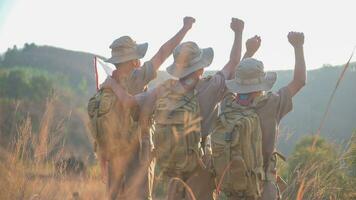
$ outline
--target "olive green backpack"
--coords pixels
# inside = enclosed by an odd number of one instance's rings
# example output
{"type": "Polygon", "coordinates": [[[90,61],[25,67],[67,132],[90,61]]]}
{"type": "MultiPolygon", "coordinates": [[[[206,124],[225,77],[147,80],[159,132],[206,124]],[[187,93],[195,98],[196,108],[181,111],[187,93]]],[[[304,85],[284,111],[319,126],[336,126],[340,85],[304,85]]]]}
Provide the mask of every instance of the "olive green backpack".
{"type": "Polygon", "coordinates": [[[89,118],[89,126],[93,137],[100,151],[101,152],[109,156],[115,153],[129,153],[131,147],[136,140],[134,128],[135,123],[131,115],[130,110],[120,110],[117,106],[117,97],[111,89],[101,89],[90,99],[87,107],[89,118]]]}
{"type": "Polygon", "coordinates": [[[222,101],[219,108],[219,116],[212,133],[211,137],[211,141],[213,156],[213,163],[218,182],[218,192],[222,191],[226,194],[224,195],[244,198],[245,197],[256,199],[261,196],[261,184],[264,177],[263,163],[262,146],[262,135],[259,118],[253,107],[243,107],[237,104],[235,100],[235,96],[230,92],[222,101]]]}
{"type": "Polygon", "coordinates": [[[153,137],[158,165],[165,175],[172,176],[179,176],[182,174],[191,172],[199,165],[202,154],[201,145],[200,147],[201,138],[200,111],[197,99],[197,93],[195,90],[188,93],[178,93],[173,89],[177,82],[176,80],[168,80],[161,85],[166,88],[165,92],[156,102],[153,120],[153,127],[154,133],[153,137]]]}

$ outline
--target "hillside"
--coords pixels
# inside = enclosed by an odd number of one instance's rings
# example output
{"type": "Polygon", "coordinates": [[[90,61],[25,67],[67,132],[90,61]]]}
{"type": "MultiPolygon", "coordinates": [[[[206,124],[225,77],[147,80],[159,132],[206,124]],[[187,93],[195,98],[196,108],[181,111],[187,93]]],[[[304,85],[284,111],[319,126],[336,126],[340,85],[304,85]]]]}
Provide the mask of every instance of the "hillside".
{"type": "MultiPolygon", "coordinates": [[[[89,53],[78,52],[61,49],[48,46],[37,46],[33,44],[26,44],[23,49],[12,48],[2,55],[0,62],[0,71],[6,72],[19,69],[28,73],[41,74],[52,82],[53,86],[64,100],[60,100],[65,111],[76,110],[70,120],[70,128],[65,129],[68,133],[69,141],[75,137],[76,142],[72,144],[85,144],[84,152],[91,151],[89,143],[83,118],[85,116],[85,107],[88,99],[95,91],[94,83],[93,64],[92,59],[94,55],[89,53]]],[[[294,99],[294,110],[282,121],[280,143],[280,149],[285,153],[291,152],[293,146],[302,135],[310,134],[314,132],[318,127],[328,99],[339,75],[341,71],[341,66],[331,66],[313,70],[308,72],[308,82],[306,86],[294,99]]],[[[321,133],[337,143],[341,142],[351,136],[352,130],[356,128],[355,122],[356,116],[356,104],[353,99],[356,95],[356,64],[353,63],[352,68],[348,70],[343,81],[338,90],[324,128],[321,133]]],[[[288,83],[292,76],[292,70],[278,71],[278,79],[274,89],[275,90],[288,83]]],[[[158,77],[151,85],[155,85],[162,80],[168,78],[168,74],[164,72],[159,72],[158,77]]],[[[75,145],[77,148],[82,146],[75,145]]],[[[210,74],[215,72],[206,72],[210,74]]]]}

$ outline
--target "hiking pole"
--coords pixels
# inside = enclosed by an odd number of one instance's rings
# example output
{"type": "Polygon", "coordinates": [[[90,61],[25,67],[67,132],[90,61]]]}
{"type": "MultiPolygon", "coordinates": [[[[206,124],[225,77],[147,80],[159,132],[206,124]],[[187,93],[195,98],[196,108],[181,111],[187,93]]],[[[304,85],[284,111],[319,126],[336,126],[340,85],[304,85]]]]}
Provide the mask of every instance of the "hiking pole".
{"type": "MultiPolygon", "coordinates": [[[[351,60],[354,54],[354,53],[356,46],[355,46],[353,50],[349,59],[345,65],[339,77],[335,86],[334,90],[333,90],[328,102],[327,105],[325,112],[323,116],[320,124],[318,130],[317,128],[316,136],[319,136],[324,125],[326,119],[328,115],[332,101],[335,95],[337,88],[338,90],[339,85],[345,74],[345,73],[349,66],[351,60]]],[[[313,139],[312,148],[313,149],[315,148],[316,140],[317,137],[316,137],[313,139]]]]}

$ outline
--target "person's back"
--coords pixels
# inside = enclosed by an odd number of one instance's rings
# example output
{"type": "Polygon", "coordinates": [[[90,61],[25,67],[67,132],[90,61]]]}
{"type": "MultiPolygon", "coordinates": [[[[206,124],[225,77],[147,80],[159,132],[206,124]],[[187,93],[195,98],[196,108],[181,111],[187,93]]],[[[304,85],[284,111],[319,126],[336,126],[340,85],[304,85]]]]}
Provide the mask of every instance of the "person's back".
{"type": "MultiPolygon", "coordinates": [[[[262,183],[262,187],[261,199],[275,199],[279,198],[277,183],[276,166],[277,153],[275,153],[276,138],[278,133],[279,122],[286,114],[292,110],[292,97],[304,86],[306,78],[306,71],[303,51],[304,35],[301,33],[291,32],[288,36],[289,41],[295,49],[295,56],[296,62],[295,67],[294,78],[287,86],[282,88],[276,93],[269,92],[265,93],[271,89],[275,82],[277,77],[275,72],[264,72],[263,62],[250,58],[241,61],[236,71],[235,78],[226,82],[227,89],[236,94],[233,100],[235,104],[245,107],[253,107],[254,112],[258,115],[259,122],[257,126],[261,129],[262,139],[262,145],[263,163],[264,175],[258,180],[262,183]]],[[[246,198],[245,196],[237,196],[231,195],[230,198],[235,199],[246,198]]],[[[256,199],[256,197],[246,197],[252,199],[256,199]]],[[[235,191],[237,195],[240,191],[235,191]]],[[[218,141],[211,141],[213,143],[218,141]]]]}
{"type": "MultiPolygon", "coordinates": [[[[225,80],[230,78],[234,72],[234,68],[240,60],[241,54],[241,42],[242,32],[244,25],[243,21],[233,18],[230,26],[235,34],[235,38],[229,61],[221,71],[210,77],[201,79],[204,68],[210,65],[213,56],[213,52],[211,48],[201,49],[193,42],[186,42],[177,47],[174,54],[174,64],[167,68],[167,72],[178,79],[180,81],[167,81],[170,82],[175,82],[174,87],[170,88],[170,84],[164,83],[153,90],[142,94],[137,95],[134,99],[121,90],[116,83],[108,84],[109,87],[116,88],[117,94],[122,99],[126,99],[130,102],[132,101],[137,103],[141,106],[142,122],[141,120],[142,127],[149,127],[149,120],[154,109],[157,104],[156,100],[161,99],[164,104],[168,104],[163,97],[167,90],[167,86],[175,92],[172,93],[184,93],[187,98],[192,100],[187,102],[187,106],[191,112],[192,116],[200,116],[201,120],[201,126],[199,126],[199,119],[178,125],[178,129],[186,124],[192,123],[195,130],[201,129],[202,137],[193,141],[191,146],[198,152],[195,157],[202,157],[199,151],[203,151],[201,147],[205,144],[204,140],[207,135],[213,116],[212,112],[217,103],[221,100],[225,91],[225,80]],[[193,94],[193,98],[188,97],[193,94]],[[200,145],[200,139],[203,139],[200,145]]],[[[185,176],[178,176],[189,185],[197,199],[213,199],[212,195],[214,188],[213,176],[207,168],[196,167],[196,173],[192,173],[192,167],[182,167],[185,172],[185,176]]],[[[182,195],[178,191],[181,184],[179,183],[170,188],[169,199],[181,199],[182,195]]],[[[253,55],[260,43],[257,36],[248,40],[246,44],[249,47],[255,47],[254,50],[248,52],[246,55],[253,55]]],[[[202,159],[208,162],[210,154],[206,157],[190,160],[190,166],[200,166],[202,163],[202,159]]],[[[171,120],[167,118],[161,122],[160,127],[172,127],[172,125],[167,125],[171,120]]],[[[190,148],[182,142],[183,145],[178,149],[190,148]]],[[[149,132],[148,130],[143,130],[143,134],[149,132]]],[[[177,112],[180,113],[186,113],[190,116],[189,112],[177,112]]],[[[164,105],[162,111],[166,110],[164,105]]],[[[170,173],[174,175],[180,173],[170,173]]],[[[178,172],[183,170],[174,170],[178,172]]],[[[156,145],[157,149],[161,148],[156,145]]],[[[188,193],[185,197],[189,197],[188,193]]],[[[173,113],[172,118],[175,117],[173,113]]]]}
{"type": "MultiPolygon", "coordinates": [[[[106,137],[105,143],[100,143],[100,138],[96,138],[99,143],[99,156],[103,163],[108,163],[106,167],[103,164],[104,174],[108,167],[108,184],[110,199],[115,199],[119,197],[122,199],[152,199],[153,164],[150,160],[150,154],[152,147],[149,136],[141,137],[141,134],[136,131],[138,129],[136,108],[128,106],[124,101],[119,101],[111,89],[102,88],[90,101],[88,107],[89,115],[91,118],[94,135],[99,132],[106,137]],[[105,110],[105,114],[100,114],[100,120],[92,113],[99,112],[104,112],[101,110],[105,110]]],[[[143,92],[147,88],[147,84],[156,77],[156,72],[160,66],[167,58],[173,50],[180,42],[191,27],[195,20],[189,16],[184,19],[184,26],[175,36],[164,44],[151,60],[147,61],[141,67],[139,59],[143,58],[147,50],[147,43],[143,44],[136,44],[130,37],[126,36],[121,37],[113,42],[110,46],[112,50],[112,57],[107,60],[107,62],[114,64],[116,69],[113,73],[112,78],[128,92],[133,95],[143,92]]]]}
{"type": "Polygon", "coordinates": [[[263,96],[259,98],[250,106],[242,106],[236,102],[236,96],[232,93],[227,93],[219,106],[219,113],[211,135],[211,143],[213,158],[213,165],[217,178],[219,184],[217,188],[217,192],[223,191],[229,199],[240,199],[245,198],[249,200],[256,199],[261,196],[261,189],[262,177],[264,177],[262,147],[262,132],[260,126],[260,121],[255,105],[265,100],[267,97],[263,96]]]}

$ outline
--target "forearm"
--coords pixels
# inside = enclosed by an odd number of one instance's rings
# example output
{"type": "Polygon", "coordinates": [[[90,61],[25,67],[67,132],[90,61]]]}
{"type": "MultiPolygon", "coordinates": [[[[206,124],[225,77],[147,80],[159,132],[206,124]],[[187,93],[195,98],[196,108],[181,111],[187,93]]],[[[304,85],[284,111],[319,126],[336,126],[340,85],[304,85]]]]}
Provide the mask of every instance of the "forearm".
{"type": "Polygon", "coordinates": [[[235,32],[234,37],[234,41],[232,49],[230,53],[230,61],[231,61],[233,65],[237,65],[240,61],[241,57],[242,39],[242,32],[235,32]]]}
{"type": "Polygon", "coordinates": [[[133,107],[137,105],[137,103],[135,97],[131,95],[125,90],[117,84],[110,84],[111,89],[112,89],[115,94],[125,107],[133,107]]]}
{"type": "Polygon", "coordinates": [[[155,96],[148,96],[141,107],[140,118],[140,125],[142,133],[147,134],[149,133],[150,123],[151,116],[152,116],[155,99],[155,96]]]}
{"type": "Polygon", "coordinates": [[[242,59],[243,60],[244,59],[253,57],[254,53],[252,52],[250,52],[246,51],[242,59]]]}
{"type": "Polygon", "coordinates": [[[303,48],[302,46],[300,47],[295,47],[295,64],[294,75],[293,79],[290,84],[289,82],[288,88],[291,95],[292,96],[296,95],[301,88],[306,84],[306,67],[304,57],[303,48]]]}
{"type": "Polygon", "coordinates": [[[187,33],[189,29],[182,27],[177,34],[172,37],[172,38],[162,45],[157,53],[152,59],[153,65],[156,71],[157,70],[158,70],[161,65],[171,54],[177,45],[179,45],[187,33]]]}
{"type": "Polygon", "coordinates": [[[293,81],[294,81],[299,84],[300,84],[301,87],[305,85],[306,81],[306,66],[305,62],[303,46],[298,47],[294,48],[295,54],[295,63],[294,76],[293,81]]]}
{"type": "Polygon", "coordinates": [[[230,79],[232,76],[235,70],[235,67],[239,64],[241,57],[242,39],[242,31],[240,32],[236,32],[234,33],[235,37],[234,38],[234,42],[230,53],[230,57],[229,61],[225,66],[223,70],[224,74],[227,79],[230,79]]]}

